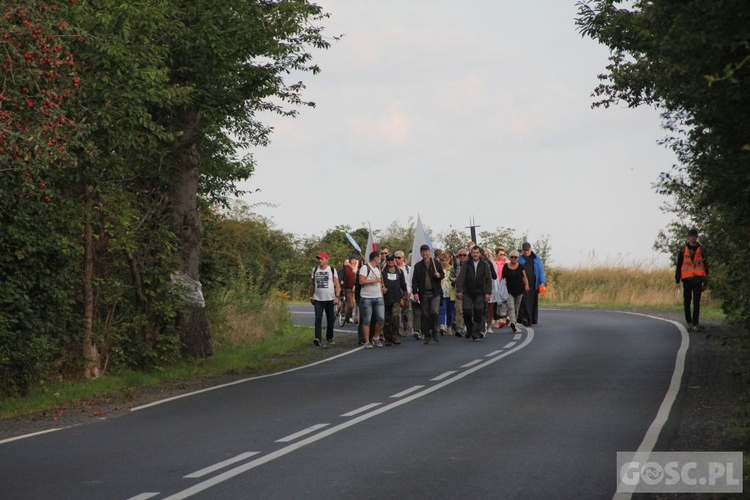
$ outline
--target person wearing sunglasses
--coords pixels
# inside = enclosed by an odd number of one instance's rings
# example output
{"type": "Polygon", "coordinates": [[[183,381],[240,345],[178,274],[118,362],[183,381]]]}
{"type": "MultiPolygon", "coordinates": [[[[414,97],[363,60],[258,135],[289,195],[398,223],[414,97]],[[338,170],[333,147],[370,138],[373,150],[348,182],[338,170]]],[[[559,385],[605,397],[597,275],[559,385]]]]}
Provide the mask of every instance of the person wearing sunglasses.
{"type": "Polygon", "coordinates": [[[505,280],[508,293],[507,300],[508,308],[508,312],[510,319],[510,327],[513,332],[517,331],[516,325],[520,307],[524,294],[529,291],[529,285],[524,268],[518,263],[519,253],[517,250],[512,250],[509,256],[510,260],[503,267],[502,272],[502,276],[505,280]]]}

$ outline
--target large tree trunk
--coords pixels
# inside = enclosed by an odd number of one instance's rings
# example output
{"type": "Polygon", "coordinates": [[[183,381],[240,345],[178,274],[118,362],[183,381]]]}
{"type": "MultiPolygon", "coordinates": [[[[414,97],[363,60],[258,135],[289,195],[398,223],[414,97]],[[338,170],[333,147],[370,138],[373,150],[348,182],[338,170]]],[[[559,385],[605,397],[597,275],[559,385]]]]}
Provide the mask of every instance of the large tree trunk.
{"type": "Polygon", "coordinates": [[[178,329],[183,346],[183,354],[189,357],[206,357],[212,354],[209,329],[200,283],[199,268],[203,229],[197,210],[199,171],[201,160],[195,141],[199,118],[197,111],[191,110],[185,114],[183,121],[183,134],[177,157],[178,165],[174,180],[173,203],[172,207],[173,213],[174,230],[178,239],[180,248],[180,266],[174,277],[187,288],[184,307],[178,316],[178,329]]]}
{"type": "Polygon", "coordinates": [[[92,223],[93,205],[93,186],[85,186],[85,211],[84,244],[85,249],[84,264],[84,278],[83,282],[84,292],[84,327],[83,338],[84,374],[85,378],[97,378],[100,374],[100,355],[93,336],[94,312],[94,291],[93,287],[94,273],[94,243],[92,223]]]}

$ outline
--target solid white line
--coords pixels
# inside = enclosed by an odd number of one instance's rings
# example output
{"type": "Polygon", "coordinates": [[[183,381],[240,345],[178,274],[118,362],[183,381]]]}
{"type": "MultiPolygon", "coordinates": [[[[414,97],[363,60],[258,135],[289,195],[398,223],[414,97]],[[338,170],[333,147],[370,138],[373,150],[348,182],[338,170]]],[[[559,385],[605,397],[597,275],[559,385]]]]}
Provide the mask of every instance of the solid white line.
{"type": "Polygon", "coordinates": [[[477,359],[461,366],[461,368],[468,368],[482,362],[484,360],[480,359],[477,359]]]}
{"type": "Polygon", "coordinates": [[[448,371],[434,378],[430,379],[430,381],[439,381],[444,379],[456,373],[456,371],[448,371]]]}
{"type": "MultiPolygon", "coordinates": [[[[664,426],[667,421],[673,405],[679,392],[684,371],[686,356],[689,346],[690,339],[686,328],[678,322],[660,317],[638,313],[618,311],[611,311],[635,315],[665,321],[674,324],[678,329],[681,335],[681,343],[676,355],[675,366],[668,390],[660,406],[656,416],[647,431],[639,447],[636,451],[643,460],[643,462],[648,462],[648,457],[652,451],[664,426]]],[[[620,492],[616,492],[612,499],[617,500],[630,500],[632,497],[632,493],[620,492]]]]}
{"type": "Polygon", "coordinates": [[[159,495],[161,493],[157,492],[146,492],[130,498],[130,499],[127,500],[147,500],[154,497],[159,495]]]}
{"type": "Polygon", "coordinates": [[[420,392],[394,402],[325,430],[315,435],[266,455],[206,480],[182,491],[168,497],[163,500],[182,500],[212,487],[259,466],[269,462],[336,433],[427,395],[474,373],[524,348],[533,340],[534,334],[533,329],[529,328],[527,337],[524,342],[515,348],[472,368],[459,373],[452,378],[431,386],[420,392]]]}
{"type": "Polygon", "coordinates": [[[342,417],[350,417],[367,411],[378,406],[382,405],[382,403],[372,403],[351,411],[347,413],[340,415],[342,417]]]}
{"type": "Polygon", "coordinates": [[[185,478],[199,478],[206,475],[244,460],[252,456],[259,454],[261,452],[247,452],[241,454],[237,456],[200,470],[185,476],[185,478]]]}
{"type": "Polygon", "coordinates": [[[487,357],[492,357],[503,352],[502,350],[496,350],[484,356],[487,357]]]}
{"type": "Polygon", "coordinates": [[[0,441],[0,445],[3,444],[15,441],[40,435],[58,431],[59,431],[64,429],[68,427],[64,427],[60,428],[55,428],[28,434],[14,437],[10,438],[0,441]]]}
{"type": "Polygon", "coordinates": [[[503,345],[503,349],[511,348],[511,347],[515,346],[517,342],[510,342],[504,346],[503,345]]]}
{"type": "Polygon", "coordinates": [[[393,395],[389,397],[392,398],[400,398],[424,387],[423,385],[416,385],[408,389],[393,395]]]}
{"type": "Polygon", "coordinates": [[[276,440],[276,442],[282,443],[286,442],[290,442],[295,440],[303,436],[311,433],[322,428],[329,426],[331,424],[325,423],[320,423],[322,424],[317,424],[293,434],[283,438],[276,440]]]}
{"type": "Polygon", "coordinates": [[[276,376],[300,370],[314,366],[351,354],[360,350],[358,347],[349,351],[343,353],[320,361],[279,372],[257,376],[207,388],[183,394],[157,401],[137,407],[131,409],[130,411],[137,411],[176,400],[204,393],[223,388],[265,378],[276,376]]]}

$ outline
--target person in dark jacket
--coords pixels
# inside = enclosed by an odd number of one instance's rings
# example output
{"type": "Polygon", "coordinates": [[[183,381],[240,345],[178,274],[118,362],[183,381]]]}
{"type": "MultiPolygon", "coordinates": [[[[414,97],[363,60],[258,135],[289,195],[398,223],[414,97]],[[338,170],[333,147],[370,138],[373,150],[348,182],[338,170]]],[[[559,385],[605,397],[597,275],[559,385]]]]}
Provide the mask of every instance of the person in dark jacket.
{"type": "Polygon", "coordinates": [[[489,301],[492,290],[492,272],[489,265],[482,257],[482,251],[477,245],[471,249],[471,259],[462,263],[456,283],[457,300],[461,301],[466,329],[466,338],[476,340],[482,338],[481,330],[484,323],[484,305],[489,301]]]}
{"type": "Polygon", "coordinates": [[[431,251],[429,246],[425,244],[420,247],[420,254],[423,259],[414,265],[412,280],[412,292],[415,301],[420,303],[422,313],[421,318],[421,332],[425,344],[429,344],[430,340],[440,342],[439,325],[439,308],[442,297],[442,291],[441,282],[444,277],[444,271],[441,264],[431,257],[431,251]]]}
{"type": "Polygon", "coordinates": [[[396,264],[396,260],[395,255],[389,254],[386,258],[386,264],[382,271],[383,275],[383,282],[386,290],[384,295],[385,313],[385,324],[384,333],[386,345],[401,344],[401,327],[400,323],[401,317],[401,301],[405,296],[407,292],[407,287],[403,271],[396,264]]]}
{"type": "Polygon", "coordinates": [[[708,278],[708,264],[706,260],[705,249],[698,241],[698,232],[696,228],[691,228],[688,232],[688,239],[687,244],[683,246],[677,254],[675,279],[678,290],[682,284],[683,292],[684,310],[688,331],[702,331],[703,327],[699,324],[701,295],[706,286],[708,278]],[[691,314],[691,300],[693,306],[691,314]]]}
{"type": "Polygon", "coordinates": [[[546,284],[546,278],[542,261],[540,257],[532,251],[532,245],[528,242],[523,242],[522,249],[518,262],[524,269],[529,283],[529,290],[524,294],[519,314],[518,321],[527,327],[538,323],[538,316],[540,287],[546,284]]]}

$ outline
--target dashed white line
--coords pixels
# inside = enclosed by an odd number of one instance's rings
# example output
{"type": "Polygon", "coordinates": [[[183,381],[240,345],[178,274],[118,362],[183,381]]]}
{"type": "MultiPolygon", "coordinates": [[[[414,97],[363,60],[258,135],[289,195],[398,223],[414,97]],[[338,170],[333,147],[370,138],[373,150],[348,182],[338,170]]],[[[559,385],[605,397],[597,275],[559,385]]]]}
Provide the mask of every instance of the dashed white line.
{"type": "Polygon", "coordinates": [[[393,395],[389,397],[391,398],[400,398],[418,390],[424,387],[423,385],[416,385],[408,389],[393,395]]]}
{"type": "Polygon", "coordinates": [[[514,335],[513,340],[517,341],[521,339],[522,335],[523,334],[518,333],[514,335]]]}
{"type": "Polygon", "coordinates": [[[487,357],[492,357],[497,355],[503,352],[502,350],[496,350],[484,356],[487,357]]]}
{"type": "Polygon", "coordinates": [[[449,371],[429,380],[434,381],[439,381],[444,379],[456,373],[456,371],[449,371]]]}
{"type": "Polygon", "coordinates": [[[507,349],[513,347],[518,343],[514,341],[515,342],[510,342],[504,346],[503,345],[503,349],[507,349]]]}
{"type": "Polygon", "coordinates": [[[484,361],[482,359],[478,359],[473,361],[472,361],[461,366],[461,368],[468,368],[484,361]]]}
{"type": "Polygon", "coordinates": [[[200,470],[185,476],[185,478],[199,478],[216,471],[226,467],[242,461],[252,456],[259,454],[261,452],[247,452],[241,454],[237,456],[200,470]]]}
{"type": "Polygon", "coordinates": [[[317,424],[293,434],[277,440],[275,441],[281,443],[290,442],[295,440],[301,437],[316,431],[329,425],[329,423],[320,423],[322,424],[317,424]]]}
{"type": "Polygon", "coordinates": [[[130,498],[130,499],[127,500],[147,500],[154,497],[158,496],[161,492],[146,492],[130,498]]]}
{"type": "Polygon", "coordinates": [[[168,497],[163,500],[181,500],[201,492],[259,466],[274,460],[357,424],[432,393],[441,389],[446,386],[464,378],[522,349],[532,342],[534,335],[532,329],[528,329],[529,334],[523,343],[514,349],[505,352],[501,355],[460,373],[453,378],[431,386],[422,391],[379,408],[371,412],[366,413],[329,428],[313,436],[308,437],[300,441],[236,467],[179,492],[168,497]]]}
{"type": "Polygon", "coordinates": [[[372,403],[370,404],[369,404],[341,415],[341,417],[350,417],[364,412],[375,407],[382,405],[382,403],[372,403]]]}

